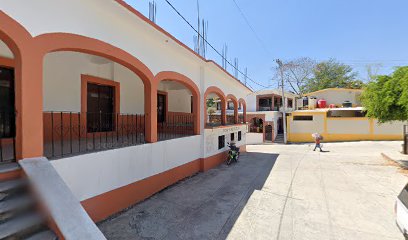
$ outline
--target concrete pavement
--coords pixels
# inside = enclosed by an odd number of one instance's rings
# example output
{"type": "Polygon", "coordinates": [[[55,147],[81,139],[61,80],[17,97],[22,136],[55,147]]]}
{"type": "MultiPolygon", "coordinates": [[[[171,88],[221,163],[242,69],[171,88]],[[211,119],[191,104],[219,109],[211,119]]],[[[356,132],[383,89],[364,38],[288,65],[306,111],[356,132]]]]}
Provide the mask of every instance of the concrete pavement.
{"type": "Polygon", "coordinates": [[[395,166],[389,165],[379,154],[386,149],[399,149],[399,142],[352,142],[350,143],[324,143],[325,153],[313,152],[311,145],[260,145],[247,147],[248,153],[242,156],[241,162],[230,167],[222,166],[185,180],[159,193],[110,220],[98,225],[108,239],[280,239],[360,239],[403,239],[394,223],[393,208],[395,198],[407,181],[407,177],[399,172],[395,166]]]}
{"type": "Polygon", "coordinates": [[[366,239],[374,240],[397,239],[404,239],[396,227],[393,212],[393,208],[396,197],[407,181],[407,177],[400,173],[396,167],[388,165],[386,161],[381,158],[380,154],[382,149],[397,149],[400,144],[396,142],[354,142],[350,143],[330,143],[324,144],[324,149],[328,151],[323,153],[311,151],[312,145],[298,145],[276,146],[267,149],[263,146],[248,147],[250,151],[265,152],[280,152],[279,158],[261,191],[255,191],[251,197],[228,235],[228,239],[308,239],[331,239],[335,240],[366,239]]]}

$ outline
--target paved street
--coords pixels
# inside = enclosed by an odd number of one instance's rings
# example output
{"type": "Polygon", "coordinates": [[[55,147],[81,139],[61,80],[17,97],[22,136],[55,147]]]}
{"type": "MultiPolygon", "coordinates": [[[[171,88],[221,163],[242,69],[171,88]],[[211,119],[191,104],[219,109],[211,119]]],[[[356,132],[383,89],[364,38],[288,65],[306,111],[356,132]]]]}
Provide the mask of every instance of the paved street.
{"type": "Polygon", "coordinates": [[[396,196],[408,179],[399,169],[381,158],[380,154],[382,150],[399,149],[399,142],[353,142],[351,143],[326,143],[323,148],[329,152],[312,152],[312,145],[269,145],[247,146],[249,152],[242,156],[241,162],[230,167],[222,166],[185,180],[157,194],[116,217],[99,225],[101,229],[108,239],[284,239],[328,239],[332,240],[369,239],[403,239],[394,222],[393,207],[396,196]]]}

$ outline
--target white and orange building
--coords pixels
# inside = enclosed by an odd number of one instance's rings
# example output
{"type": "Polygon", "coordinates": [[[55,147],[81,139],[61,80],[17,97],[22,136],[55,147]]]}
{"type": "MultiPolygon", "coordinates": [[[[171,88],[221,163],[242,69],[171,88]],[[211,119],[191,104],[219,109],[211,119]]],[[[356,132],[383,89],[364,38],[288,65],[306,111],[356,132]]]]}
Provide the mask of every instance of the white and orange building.
{"type": "Polygon", "coordinates": [[[93,220],[99,221],[146,198],[183,178],[214,167],[224,161],[227,149],[226,142],[235,141],[244,152],[246,141],[246,98],[253,92],[214,62],[203,58],[121,0],[53,1],[49,0],[27,1],[6,0],[0,4],[0,88],[2,94],[1,159],[2,163],[44,156],[50,159],[52,165],[93,220]],[[221,101],[221,125],[206,128],[207,116],[206,99],[215,96],[221,101]],[[227,102],[232,102],[234,106],[232,124],[227,124],[227,102]],[[238,114],[238,104],[242,108],[238,114]]]}

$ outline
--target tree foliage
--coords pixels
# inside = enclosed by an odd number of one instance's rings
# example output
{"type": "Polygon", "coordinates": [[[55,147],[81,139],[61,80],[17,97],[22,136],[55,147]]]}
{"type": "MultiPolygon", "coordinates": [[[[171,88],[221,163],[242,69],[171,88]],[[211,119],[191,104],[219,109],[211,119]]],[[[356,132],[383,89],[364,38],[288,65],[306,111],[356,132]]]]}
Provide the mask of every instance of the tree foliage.
{"type": "Polygon", "coordinates": [[[356,80],[357,73],[353,71],[352,67],[348,65],[340,63],[333,59],[329,59],[331,60],[321,62],[316,65],[313,72],[314,76],[307,81],[304,87],[307,92],[312,92],[328,88],[344,88],[359,89],[363,87],[364,83],[360,80],[356,80]]]}
{"type": "Polygon", "coordinates": [[[275,73],[275,77],[276,81],[280,82],[282,75],[287,86],[290,87],[291,91],[302,96],[303,94],[316,91],[327,88],[343,88],[360,89],[364,87],[364,82],[357,79],[357,73],[353,71],[351,66],[338,62],[333,59],[331,59],[317,63],[313,59],[307,58],[300,58],[289,61],[287,61],[282,64],[282,68],[277,67],[273,69],[275,73]]]}
{"type": "MultiPolygon", "coordinates": [[[[301,96],[306,93],[305,90],[305,86],[309,79],[313,77],[314,69],[316,65],[316,61],[306,57],[295,59],[284,63],[282,67],[282,71],[284,80],[290,87],[293,92],[301,96]]],[[[280,77],[280,70],[278,66],[275,70],[277,75],[276,77],[279,81],[280,77]]]]}
{"type": "Polygon", "coordinates": [[[362,103],[366,111],[368,117],[378,119],[379,122],[400,121],[404,121],[408,120],[408,67],[398,67],[391,76],[384,75],[378,76],[366,86],[364,91],[361,97],[362,103]]]}

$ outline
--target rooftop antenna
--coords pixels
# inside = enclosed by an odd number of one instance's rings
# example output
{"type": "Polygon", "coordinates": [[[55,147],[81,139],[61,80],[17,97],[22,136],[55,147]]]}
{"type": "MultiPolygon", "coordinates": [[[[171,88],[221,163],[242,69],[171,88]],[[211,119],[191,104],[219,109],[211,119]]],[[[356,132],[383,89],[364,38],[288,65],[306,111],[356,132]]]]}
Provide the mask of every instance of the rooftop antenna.
{"type": "Polygon", "coordinates": [[[152,22],[156,23],[156,19],[157,9],[156,3],[154,0],[150,2],[149,3],[149,18],[152,22]]]}
{"type": "Polygon", "coordinates": [[[200,18],[199,0],[197,0],[197,14],[198,12],[197,21],[197,28],[198,34],[193,36],[194,46],[194,51],[200,55],[205,58],[207,50],[207,39],[208,25],[208,21],[204,21],[206,20],[200,18]]]}
{"type": "Polygon", "coordinates": [[[248,70],[246,66],[245,68],[244,82],[245,87],[246,85],[247,87],[247,81],[248,71],[246,70],[248,70]]]}
{"type": "Polygon", "coordinates": [[[234,77],[238,79],[239,73],[238,69],[239,65],[239,61],[238,58],[234,58],[234,77]]]}
{"type": "Polygon", "coordinates": [[[227,63],[228,47],[229,46],[225,43],[223,46],[222,51],[222,66],[226,71],[227,69],[227,65],[228,67],[227,63]]]}

